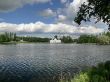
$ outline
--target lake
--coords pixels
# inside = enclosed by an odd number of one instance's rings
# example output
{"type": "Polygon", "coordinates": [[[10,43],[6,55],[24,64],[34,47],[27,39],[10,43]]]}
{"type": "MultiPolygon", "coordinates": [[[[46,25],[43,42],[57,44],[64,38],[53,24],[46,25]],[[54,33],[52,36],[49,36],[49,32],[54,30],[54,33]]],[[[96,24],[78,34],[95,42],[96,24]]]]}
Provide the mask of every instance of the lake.
{"type": "Polygon", "coordinates": [[[90,66],[95,65],[100,62],[104,62],[105,61],[110,60],[110,46],[108,45],[94,45],[76,44],[33,44],[35,43],[30,44],[26,44],[20,43],[22,44],[10,45],[0,45],[0,82],[57,82],[59,77],[60,79],[62,74],[63,75],[66,77],[66,75],[71,76],[83,69],[90,66]]]}

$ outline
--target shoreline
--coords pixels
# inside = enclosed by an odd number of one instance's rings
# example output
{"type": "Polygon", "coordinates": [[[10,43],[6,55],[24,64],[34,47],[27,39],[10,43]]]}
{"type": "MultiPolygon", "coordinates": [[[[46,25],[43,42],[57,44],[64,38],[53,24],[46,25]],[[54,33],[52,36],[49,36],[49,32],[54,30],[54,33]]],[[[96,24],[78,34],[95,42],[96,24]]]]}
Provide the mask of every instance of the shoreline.
{"type": "MultiPolygon", "coordinates": [[[[36,44],[34,43],[39,44],[51,44],[53,43],[45,42],[29,42],[23,41],[25,42],[18,42],[15,41],[11,42],[0,42],[0,44],[6,45],[11,44],[23,44],[21,43],[26,44],[31,44],[33,43],[36,44]]],[[[87,45],[110,45],[110,44],[106,44],[94,43],[58,43],[61,44],[74,44],[87,45]]],[[[56,44],[56,43],[55,42],[55,44],[56,44]]]]}

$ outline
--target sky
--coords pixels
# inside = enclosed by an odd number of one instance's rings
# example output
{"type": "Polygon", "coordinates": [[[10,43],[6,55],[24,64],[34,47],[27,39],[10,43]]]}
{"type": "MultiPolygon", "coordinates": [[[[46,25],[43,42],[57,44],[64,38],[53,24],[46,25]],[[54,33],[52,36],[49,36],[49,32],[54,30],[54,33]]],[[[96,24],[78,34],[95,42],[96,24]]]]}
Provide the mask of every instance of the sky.
{"type": "Polygon", "coordinates": [[[80,6],[81,6],[82,3],[87,2],[86,0],[0,0],[0,32],[15,32],[19,34],[23,34],[26,35],[30,34],[33,35],[42,34],[43,36],[47,35],[56,34],[64,33],[65,34],[81,34],[85,33],[94,34],[103,32],[107,29],[107,25],[102,22],[101,21],[96,24],[93,22],[97,19],[91,19],[91,22],[83,22],[83,20],[81,25],[76,24],[74,21],[74,19],[76,16],[80,6]]]}

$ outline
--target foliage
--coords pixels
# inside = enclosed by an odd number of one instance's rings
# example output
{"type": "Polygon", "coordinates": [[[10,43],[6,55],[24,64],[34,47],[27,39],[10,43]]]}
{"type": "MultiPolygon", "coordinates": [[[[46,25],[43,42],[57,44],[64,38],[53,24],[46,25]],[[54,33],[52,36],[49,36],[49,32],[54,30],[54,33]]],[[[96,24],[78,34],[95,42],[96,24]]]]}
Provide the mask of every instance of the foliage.
{"type": "Polygon", "coordinates": [[[81,24],[82,19],[84,21],[90,21],[90,18],[95,17],[97,19],[96,23],[99,21],[103,21],[105,23],[109,25],[110,28],[110,0],[88,0],[88,3],[83,3],[80,8],[78,14],[77,12],[77,17],[75,18],[75,22],[78,22],[76,23],[81,24]]]}
{"type": "Polygon", "coordinates": [[[17,41],[24,40],[22,41],[31,42],[49,42],[50,39],[49,38],[45,38],[35,37],[31,37],[27,36],[29,37],[24,37],[16,36],[16,33],[10,33],[12,32],[8,33],[7,32],[0,34],[0,43],[6,42],[17,41]]]}
{"type": "Polygon", "coordinates": [[[16,33],[10,33],[12,32],[8,33],[6,32],[2,34],[0,34],[0,42],[5,42],[16,41],[16,33]]]}
{"type": "Polygon", "coordinates": [[[21,40],[28,42],[49,42],[50,39],[49,38],[45,38],[35,37],[28,36],[26,37],[18,37],[20,41],[21,40]]]}
{"type": "Polygon", "coordinates": [[[63,43],[73,43],[73,39],[69,36],[62,36],[64,37],[60,38],[63,43]]]}
{"type": "Polygon", "coordinates": [[[74,40],[78,43],[90,43],[103,44],[110,44],[110,32],[106,32],[96,35],[86,35],[88,34],[80,35],[80,37],[76,40],[74,40]]]}
{"type": "Polygon", "coordinates": [[[105,35],[102,35],[98,36],[98,42],[96,43],[103,44],[110,44],[110,37],[105,35]]]}
{"type": "Polygon", "coordinates": [[[80,74],[75,76],[74,79],[71,80],[71,82],[89,82],[89,78],[87,73],[82,73],[84,72],[80,73],[80,74]]]}
{"type": "MultiPolygon", "coordinates": [[[[74,80],[79,79],[75,82],[81,82],[80,80],[84,80],[82,82],[110,82],[110,61],[105,62],[107,63],[99,63],[97,67],[93,67],[91,68],[86,72],[82,74],[82,73],[74,79],[74,80]]],[[[73,82],[74,82],[75,81],[73,81],[73,82]]]]}
{"type": "Polygon", "coordinates": [[[88,35],[84,34],[86,35],[82,35],[78,38],[77,43],[97,43],[97,37],[94,35],[88,35]]]}
{"type": "MultiPolygon", "coordinates": [[[[100,63],[96,66],[94,66],[88,69],[87,71],[83,72],[82,72],[77,75],[72,79],[71,78],[71,82],[110,82],[110,61],[108,61],[104,63],[100,63]]],[[[61,81],[64,82],[69,82],[67,81],[61,81]]]]}
{"type": "Polygon", "coordinates": [[[110,32],[108,32],[104,34],[107,36],[110,37],[110,32]]]}
{"type": "Polygon", "coordinates": [[[90,79],[90,81],[88,82],[110,82],[110,61],[108,61],[104,63],[99,63],[97,67],[93,67],[88,71],[88,75],[90,79]]]}

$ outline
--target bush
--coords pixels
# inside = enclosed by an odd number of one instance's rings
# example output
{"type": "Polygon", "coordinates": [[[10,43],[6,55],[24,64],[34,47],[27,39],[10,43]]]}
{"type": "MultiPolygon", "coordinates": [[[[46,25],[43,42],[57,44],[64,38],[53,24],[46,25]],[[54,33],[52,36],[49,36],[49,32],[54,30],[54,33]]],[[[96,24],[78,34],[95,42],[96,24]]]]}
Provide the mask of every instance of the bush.
{"type": "Polygon", "coordinates": [[[109,44],[110,43],[110,39],[109,36],[103,35],[99,36],[98,37],[98,43],[101,44],[109,44]]]}
{"type": "Polygon", "coordinates": [[[94,35],[88,35],[84,34],[86,35],[82,35],[78,38],[77,43],[97,43],[97,37],[94,35]]]}
{"type": "Polygon", "coordinates": [[[71,82],[89,82],[89,78],[87,73],[80,73],[80,74],[75,76],[74,79],[71,80],[71,82]]]}
{"type": "MultiPolygon", "coordinates": [[[[85,72],[82,72],[77,75],[72,79],[71,78],[71,82],[110,82],[110,61],[108,61],[104,63],[100,63],[96,66],[94,66],[90,68],[85,72]]],[[[64,82],[66,82],[65,80],[64,82]]],[[[63,81],[62,80],[62,82],[63,82],[63,81]]]]}

